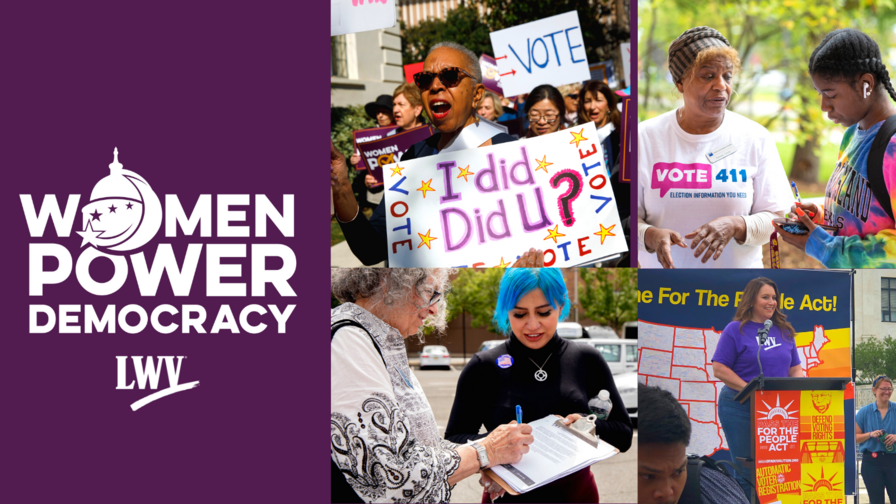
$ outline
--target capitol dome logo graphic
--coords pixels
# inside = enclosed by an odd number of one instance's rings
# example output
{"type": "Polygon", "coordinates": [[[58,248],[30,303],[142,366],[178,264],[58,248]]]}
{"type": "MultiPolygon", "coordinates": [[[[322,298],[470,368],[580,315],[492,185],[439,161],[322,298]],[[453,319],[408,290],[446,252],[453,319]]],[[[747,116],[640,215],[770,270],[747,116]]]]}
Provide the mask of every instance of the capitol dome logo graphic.
{"type": "Polygon", "coordinates": [[[118,148],[113,151],[114,160],[109,166],[110,173],[96,184],[91,192],[90,201],[81,209],[83,226],[81,231],[75,232],[82,237],[81,248],[88,244],[101,251],[125,252],[140,248],[151,240],[162,225],[162,207],[159,199],[145,179],[136,173],[123,169],[123,165],[118,161],[118,148]]]}

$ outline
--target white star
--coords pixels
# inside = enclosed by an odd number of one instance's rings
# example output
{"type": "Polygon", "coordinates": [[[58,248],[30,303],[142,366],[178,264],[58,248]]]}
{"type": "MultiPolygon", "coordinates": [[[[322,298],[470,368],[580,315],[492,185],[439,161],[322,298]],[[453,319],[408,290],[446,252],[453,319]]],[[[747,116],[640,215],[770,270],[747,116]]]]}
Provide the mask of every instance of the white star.
{"type": "Polygon", "coordinates": [[[99,236],[105,231],[94,231],[92,227],[92,222],[88,221],[87,228],[83,231],[77,231],[75,232],[83,238],[80,247],[84,247],[87,244],[97,246],[99,236]]]}

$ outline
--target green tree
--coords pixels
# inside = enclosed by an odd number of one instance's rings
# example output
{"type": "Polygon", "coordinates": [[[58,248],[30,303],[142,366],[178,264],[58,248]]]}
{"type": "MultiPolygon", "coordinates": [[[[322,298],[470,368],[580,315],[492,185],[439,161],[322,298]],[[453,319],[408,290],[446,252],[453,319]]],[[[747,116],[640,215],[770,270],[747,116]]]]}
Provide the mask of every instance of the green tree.
{"type": "Polygon", "coordinates": [[[448,295],[447,300],[448,307],[447,320],[451,321],[465,313],[471,315],[471,326],[486,327],[491,333],[498,333],[492,321],[494,311],[497,301],[500,283],[504,270],[499,268],[489,268],[487,269],[461,269],[452,283],[452,288],[448,295]]]}
{"type": "Polygon", "coordinates": [[[469,49],[475,54],[491,54],[490,30],[480,17],[478,8],[473,5],[462,4],[448,12],[445,20],[435,19],[429,19],[411,28],[406,28],[403,21],[401,25],[402,33],[402,45],[403,65],[417,63],[424,60],[430,48],[438,42],[449,41],[461,44],[469,49]]]}
{"type": "Polygon", "coordinates": [[[592,269],[584,268],[579,271],[582,280],[579,290],[579,303],[586,316],[599,324],[611,327],[618,333],[624,323],[637,320],[637,269],[632,268],[606,269],[592,269]]]}
{"type": "Polygon", "coordinates": [[[883,340],[874,338],[855,345],[854,361],[856,372],[857,383],[870,384],[874,377],[883,374],[889,376],[896,376],[896,340],[887,335],[883,340]]]}

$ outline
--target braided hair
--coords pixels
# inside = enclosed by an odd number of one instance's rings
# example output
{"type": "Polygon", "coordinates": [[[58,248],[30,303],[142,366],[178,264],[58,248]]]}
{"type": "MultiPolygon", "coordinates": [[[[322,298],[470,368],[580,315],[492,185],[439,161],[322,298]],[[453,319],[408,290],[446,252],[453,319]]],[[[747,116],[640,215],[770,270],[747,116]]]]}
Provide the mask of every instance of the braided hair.
{"type": "Polygon", "coordinates": [[[822,41],[811,54],[809,61],[809,73],[828,79],[837,78],[847,80],[854,86],[860,75],[867,73],[874,75],[877,80],[883,84],[891,98],[896,102],[896,92],[890,80],[888,71],[882,60],[878,45],[870,36],[856,29],[847,28],[833,31],[826,35],[822,41]]]}

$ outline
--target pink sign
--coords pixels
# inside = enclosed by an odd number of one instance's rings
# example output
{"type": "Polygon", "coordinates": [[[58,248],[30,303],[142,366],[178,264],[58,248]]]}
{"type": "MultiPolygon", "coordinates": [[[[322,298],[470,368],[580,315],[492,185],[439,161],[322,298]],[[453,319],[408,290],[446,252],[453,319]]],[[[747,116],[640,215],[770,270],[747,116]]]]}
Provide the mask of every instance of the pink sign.
{"type": "Polygon", "coordinates": [[[712,187],[712,167],[708,164],[695,163],[691,164],[673,163],[656,163],[653,168],[651,187],[653,189],[660,189],[660,198],[664,197],[669,190],[674,188],[683,189],[706,189],[712,187]]]}

